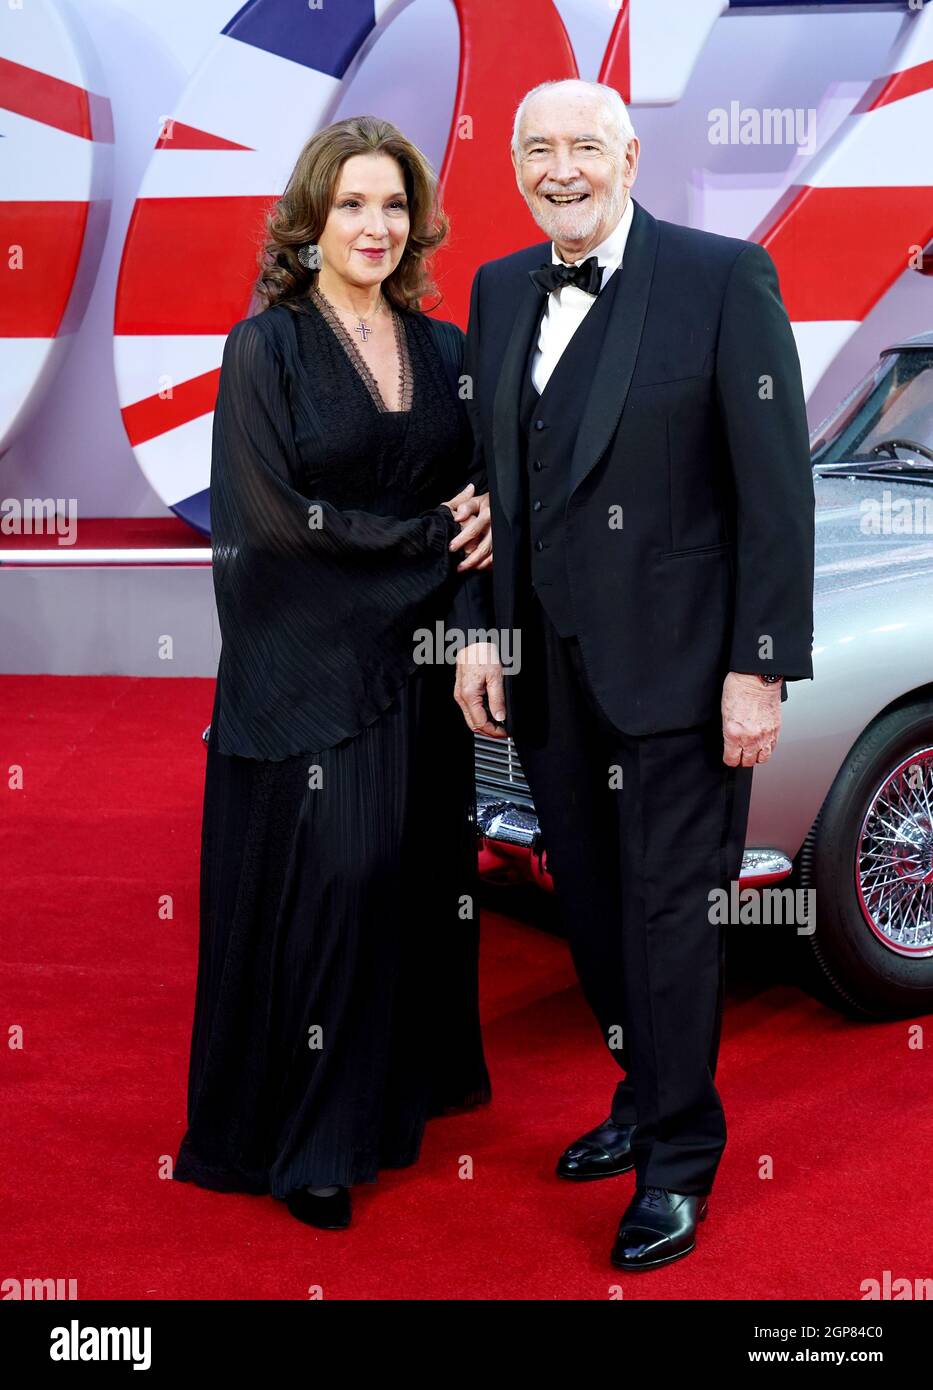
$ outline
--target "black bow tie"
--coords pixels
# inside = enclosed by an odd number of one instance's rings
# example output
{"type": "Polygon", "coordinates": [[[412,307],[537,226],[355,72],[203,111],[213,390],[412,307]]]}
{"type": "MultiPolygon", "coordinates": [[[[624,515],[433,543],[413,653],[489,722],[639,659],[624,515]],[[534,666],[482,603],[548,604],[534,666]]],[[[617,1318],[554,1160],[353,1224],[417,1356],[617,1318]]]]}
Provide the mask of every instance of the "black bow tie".
{"type": "Polygon", "coordinates": [[[560,263],[548,263],[530,273],[530,278],[541,289],[548,292],[560,289],[568,285],[574,285],[595,297],[599,294],[602,282],[602,270],[595,255],[584,261],[571,265],[560,263]]]}

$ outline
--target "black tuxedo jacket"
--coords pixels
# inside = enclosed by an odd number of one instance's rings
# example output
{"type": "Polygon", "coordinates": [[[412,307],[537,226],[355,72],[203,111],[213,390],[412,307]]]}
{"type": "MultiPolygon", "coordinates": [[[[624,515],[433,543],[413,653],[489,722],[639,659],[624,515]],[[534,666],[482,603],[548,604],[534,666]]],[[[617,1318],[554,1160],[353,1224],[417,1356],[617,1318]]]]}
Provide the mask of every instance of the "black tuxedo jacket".
{"type": "MultiPolygon", "coordinates": [[[[593,689],[609,718],[625,733],[637,735],[696,725],[717,713],[726,672],[779,673],[788,679],[812,678],[814,497],[804,396],[797,352],[771,257],[761,246],[657,220],[636,201],[613,308],[596,372],[578,385],[587,398],[572,456],[566,459],[565,557],[576,632],[593,689]]],[[[523,376],[545,298],[528,273],[551,259],[550,241],[482,265],[474,278],[463,369],[475,441],[472,481],[491,494],[494,557],[490,592],[489,571],[468,577],[457,612],[475,628],[515,627],[523,526],[519,404],[523,376]]]]}

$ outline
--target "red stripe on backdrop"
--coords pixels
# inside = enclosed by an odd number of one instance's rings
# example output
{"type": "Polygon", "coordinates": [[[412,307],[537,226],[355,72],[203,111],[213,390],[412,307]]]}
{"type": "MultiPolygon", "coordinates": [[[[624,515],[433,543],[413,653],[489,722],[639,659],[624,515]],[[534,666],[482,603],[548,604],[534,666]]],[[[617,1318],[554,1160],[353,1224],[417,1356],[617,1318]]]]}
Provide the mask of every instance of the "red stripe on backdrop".
{"type": "Polygon", "coordinates": [[[0,337],[54,338],[61,329],[83,247],[90,205],[83,202],[0,202],[0,244],[7,262],[0,299],[0,337]],[[22,270],[8,268],[14,252],[13,248],[22,248],[22,270]]]}
{"type": "Polygon", "coordinates": [[[441,174],[444,206],[451,223],[451,237],[438,257],[435,278],[444,298],[440,314],[466,325],[472,277],[480,261],[496,258],[543,239],[517,190],[509,153],[515,108],[526,92],[543,81],[578,76],[573,50],[560,17],[551,0],[497,0],[494,21],[490,22],[487,0],[456,0],[461,36],[460,72],[450,135],[441,174]],[[502,35],[515,34],[519,40],[503,63],[502,35]]]}
{"type": "Polygon", "coordinates": [[[145,198],[137,200],[127,233],[116,294],[115,327],[116,334],[148,334],[227,333],[233,323],[246,316],[258,271],[258,254],[263,243],[265,215],[276,199],[272,196],[184,198],[145,198]]]}
{"type": "Polygon", "coordinates": [[[808,186],[791,190],[781,202],[777,216],[771,215],[769,229],[755,236],[773,256],[779,271],[782,296],[791,321],[862,320],[907,267],[912,246],[925,246],[933,236],[933,199],[929,187],[815,188],[808,186]]]}
{"type": "Polygon", "coordinates": [[[220,367],[174,385],[171,397],[166,398],[156,394],[133,403],[123,408],[121,413],[129,441],[134,447],[212,411],[216,402],[220,372],[220,367]]]}
{"type": "Polygon", "coordinates": [[[629,0],[622,0],[622,4],[607,46],[599,76],[598,81],[614,87],[620,94],[626,103],[631,102],[631,32],[629,20],[629,0]]]}
{"type": "Polygon", "coordinates": [[[199,129],[170,118],[164,124],[155,146],[156,149],[173,150],[209,149],[242,151],[253,148],[223,138],[210,132],[199,129]]]}
{"type": "Polygon", "coordinates": [[[88,92],[79,86],[5,58],[0,58],[0,107],[85,139],[113,142],[112,115],[109,100],[88,92]]]}
{"type": "MultiPolygon", "coordinates": [[[[132,552],[140,548],[151,549],[180,548],[192,549],[205,547],[208,542],[204,535],[196,531],[177,516],[105,518],[74,516],[74,544],[67,549],[116,549],[129,551],[129,561],[133,558],[132,552]]],[[[0,533],[0,549],[5,565],[15,560],[9,553],[19,550],[54,549],[59,547],[61,533],[54,534],[41,522],[34,527],[14,534],[0,533]]]]}
{"type": "Polygon", "coordinates": [[[853,114],[867,112],[933,88],[933,59],[891,75],[880,77],[871,83],[854,109],[853,114]]]}

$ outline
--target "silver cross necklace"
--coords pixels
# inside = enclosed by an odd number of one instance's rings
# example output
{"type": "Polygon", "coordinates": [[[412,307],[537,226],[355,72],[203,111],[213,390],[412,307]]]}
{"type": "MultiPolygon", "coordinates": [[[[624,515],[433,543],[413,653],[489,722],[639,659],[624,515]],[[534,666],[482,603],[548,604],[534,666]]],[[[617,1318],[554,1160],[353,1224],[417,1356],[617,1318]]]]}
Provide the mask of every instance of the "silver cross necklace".
{"type": "MultiPolygon", "coordinates": [[[[359,335],[361,340],[365,343],[374,331],[369,325],[371,320],[385,308],[387,300],[381,295],[376,308],[367,318],[357,314],[357,322],[353,327],[353,331],[359,335]]],[[[344,307],[336,305],[317,287],[314,292],[330,306],[330,310],[337,319],[342,322],[341,315],[355,312],[344,307]]]]}
{"type": "Polygon", "coordinates": [[[365,320],[362,315],[357,315],[358,321],[354,326],[353,330],[359,335],[361,340],[365,343],[372,334],[374,330],[369,327],[369,321],[381,312],[385,301],[381,297],[376,308],[365,320]]]}

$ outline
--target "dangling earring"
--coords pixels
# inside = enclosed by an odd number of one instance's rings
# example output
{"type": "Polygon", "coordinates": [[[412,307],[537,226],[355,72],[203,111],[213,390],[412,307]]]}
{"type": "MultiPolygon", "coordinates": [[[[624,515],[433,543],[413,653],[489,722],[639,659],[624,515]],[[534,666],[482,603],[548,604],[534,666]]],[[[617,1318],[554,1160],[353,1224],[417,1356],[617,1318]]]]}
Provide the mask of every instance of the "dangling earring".
{"type": "Polygon", "coordinates": [[[314,271],[320,270],[322,265],[322,260],[319,247],[316,243],[307,243],[299,248],[297,255],[299,261],[306,269],[314,271]]]}

